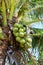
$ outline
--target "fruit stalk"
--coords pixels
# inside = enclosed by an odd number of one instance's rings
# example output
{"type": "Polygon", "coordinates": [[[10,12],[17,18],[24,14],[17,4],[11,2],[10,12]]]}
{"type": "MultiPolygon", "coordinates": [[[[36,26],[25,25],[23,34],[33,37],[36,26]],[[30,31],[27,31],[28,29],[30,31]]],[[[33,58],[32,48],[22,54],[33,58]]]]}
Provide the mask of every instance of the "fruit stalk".
{"type": "Polygon", "coordinates": [[[3,22],[3,26],[7,26],[7,22],[6,15],[6,9],[4,0],[2,0],[2,10],[3,22]]]}
{"type": "Polygon", "coordinates": [[[15,6],[14,2],[15,4],[15,0],[11,0],[11,7],[10,11],[9,20],[12,20],[13,13],[14,13],[15,8],[14,4],[15,6]]]}

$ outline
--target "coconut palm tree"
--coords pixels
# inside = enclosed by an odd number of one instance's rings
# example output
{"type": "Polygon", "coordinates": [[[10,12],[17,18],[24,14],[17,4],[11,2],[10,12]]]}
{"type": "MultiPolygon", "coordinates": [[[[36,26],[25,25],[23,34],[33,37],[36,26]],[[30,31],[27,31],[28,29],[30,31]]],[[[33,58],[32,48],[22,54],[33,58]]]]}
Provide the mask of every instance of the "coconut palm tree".
{"type": "Polygon", "coordinates": [[[31,24],[34,23],[38,22],[42,22],[43,20],[43,18],[41,17],[43,13],[43,0],[39,1],[41,0],[35,0],[37,1],[33,0],[29,1],[31,0],[0,0],[0,65],[4,65],[5,63],[5,61],[6,55],[9,59],[10,65],[14,65],[12,64],[17,65],[27,65],[27,63],[30,65],[30,64],[33,65],[38,65],[38,62],[30,52],[29,49],[33,48],[31,47],[36,48],[36,46],[37,48],[36,43],[38,43],[38,49],[41,43],[40,42],[42,39],[43,35],[42,34],[43,30],[40,30],[36,28],[37,29],[32,28],[31,24]],[[35,39],[35,43],[34,41],[35,39]],[[39,42],[36,42],[37,41],[39,42]]]}

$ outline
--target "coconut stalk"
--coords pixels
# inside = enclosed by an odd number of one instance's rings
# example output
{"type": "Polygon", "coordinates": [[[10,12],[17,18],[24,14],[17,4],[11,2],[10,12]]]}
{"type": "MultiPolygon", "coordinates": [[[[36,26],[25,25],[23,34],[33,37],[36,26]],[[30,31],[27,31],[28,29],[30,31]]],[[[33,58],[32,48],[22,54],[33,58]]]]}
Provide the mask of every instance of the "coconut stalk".
{"type": "Polygon", "coordinates": [[[9,9],[9,5],[8,0],[5,0],[6,5],[7,9],[9,9]]]}
{"type": "Polygon", "coordinates": [[[9,16],[9,20],[12,20],[13,13],[14,13],[15,8],[14,4],[15,6],[15,0],[11,0],[11,7],[9,16]]]}
{"type": "Polygon", "coordinates": [[[3,26],[7,27],[5,26],[7,26],[7,22],[6,13],[6,9],[4,0],[2,0],[2,10],[3,22],[3,26]]]}

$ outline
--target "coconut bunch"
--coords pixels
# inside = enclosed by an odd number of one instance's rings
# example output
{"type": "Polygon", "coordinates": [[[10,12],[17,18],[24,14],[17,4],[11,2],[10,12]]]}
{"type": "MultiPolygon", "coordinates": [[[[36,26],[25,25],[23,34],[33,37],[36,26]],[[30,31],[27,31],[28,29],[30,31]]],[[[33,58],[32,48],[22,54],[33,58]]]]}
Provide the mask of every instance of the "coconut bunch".
{"type": "Polygon", "coordinates": [[[20,23],[15,23],[13,27],[13,33],[16,39],[16,41],[18,41],[20,45],[20,47],[24,47],[31,48],[31,44],[32,40],[29,35],[27,37],[26,32],[26,26],[20,23]]]}

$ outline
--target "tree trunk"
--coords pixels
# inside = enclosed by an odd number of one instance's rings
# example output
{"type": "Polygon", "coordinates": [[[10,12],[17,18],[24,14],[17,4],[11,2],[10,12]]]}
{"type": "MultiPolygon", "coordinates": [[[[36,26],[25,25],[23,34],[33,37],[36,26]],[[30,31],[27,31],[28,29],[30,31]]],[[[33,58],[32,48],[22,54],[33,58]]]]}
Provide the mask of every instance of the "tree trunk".
{"type": "Polygon", "coordinates": [[[7,46],[6,45],[6,41],[2,41],[1,45],[0,46],[0,65],[4,65],[4,63],[6,55],[7,46]]]}

